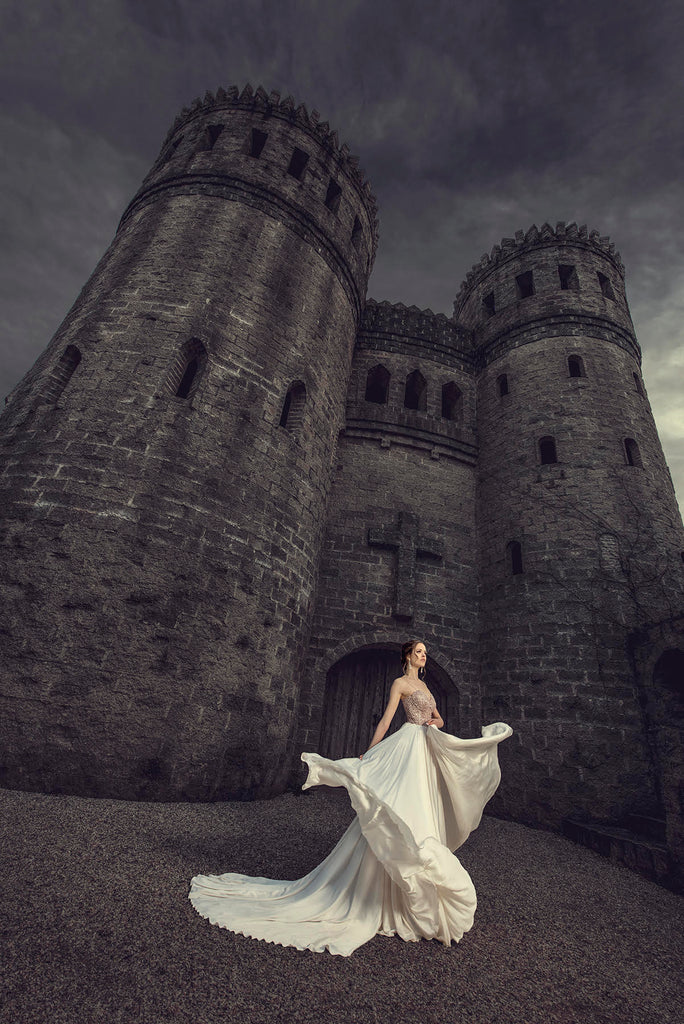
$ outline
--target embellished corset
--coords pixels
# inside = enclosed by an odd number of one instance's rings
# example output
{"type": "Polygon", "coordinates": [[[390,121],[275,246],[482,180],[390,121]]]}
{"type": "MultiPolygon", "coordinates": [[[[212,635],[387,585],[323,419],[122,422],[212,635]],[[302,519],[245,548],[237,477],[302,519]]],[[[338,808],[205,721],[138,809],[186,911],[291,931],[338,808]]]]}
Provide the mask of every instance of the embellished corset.
{"type": "Polygon", "coordinates": [[[403,698],[404,710],[405,710],[407,722],[414,724],[423,725],[430,721],[431,717],[432,711],[436,707],[436,703],[431,694],[427,693],[422,690],[418,689],[408,696],[403,698]]]}

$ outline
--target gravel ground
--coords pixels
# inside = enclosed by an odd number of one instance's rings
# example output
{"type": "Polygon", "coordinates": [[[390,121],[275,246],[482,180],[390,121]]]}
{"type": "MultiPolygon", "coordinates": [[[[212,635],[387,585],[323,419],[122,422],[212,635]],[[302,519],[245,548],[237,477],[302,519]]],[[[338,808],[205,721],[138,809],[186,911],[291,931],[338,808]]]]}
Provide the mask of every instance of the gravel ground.
{"type": "Polygon", "coordinates": [[[344,792],[320,790],[253,803],[193,804],[148,804],[0,791],[2,979],[0,1021],[15,1024],[95,1024],[99,1022],[283,1024],[426,1024],[662,1024],[681,1021],[683,932],[681,898],[553,834],[486,817],[458,855],[473,877],[480,901],[474,927],[458,945],[446,948],[435,942],[410,943],[378,936],[347,958],[296,950],[244,938],[211,925],[194,911],[187,898],[191,875],[231,870],[270,877],[297,878],[319,863],[339,837],[353,815],[344,792]]]}

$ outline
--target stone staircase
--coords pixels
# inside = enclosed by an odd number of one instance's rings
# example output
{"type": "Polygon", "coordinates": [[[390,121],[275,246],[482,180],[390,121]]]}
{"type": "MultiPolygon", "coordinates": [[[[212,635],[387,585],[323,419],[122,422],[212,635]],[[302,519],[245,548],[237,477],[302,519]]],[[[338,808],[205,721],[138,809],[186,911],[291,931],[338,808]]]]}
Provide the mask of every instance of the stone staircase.
{"type": "Polygon", "coordinates": [[[567,817],[562,824],[563,834],[568,838],[668,888],[678,888],[673,879],[671,860],[666,845],[664,819],[643,814],[628,814],[618,823],[590,823],[567,817]]]}

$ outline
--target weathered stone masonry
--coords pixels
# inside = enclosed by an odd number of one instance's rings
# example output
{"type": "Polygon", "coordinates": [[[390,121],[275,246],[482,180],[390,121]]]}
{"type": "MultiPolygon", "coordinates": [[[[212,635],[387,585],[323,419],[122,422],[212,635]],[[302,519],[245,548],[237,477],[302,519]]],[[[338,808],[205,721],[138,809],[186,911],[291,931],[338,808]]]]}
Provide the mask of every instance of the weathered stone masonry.
{"type": "Polygon", "coordinates": [[[542,226],[503,241],[471,271],[457,295],[454,318],[365,298],[377,241],[376,203],[352,156],[315,112],[250,87],[206,96],[179,116],[109,248],[46,351],[11,395],[1,422],[2,780],[11,787],[126,797],[206,799],[269,794],[296,780],[300,749],[356,754],[367,741],[398,666],[397,647],[408,635],[422,638],[430,650],[429,679],[451,730],[468,736],[490,719],[510,721],[516,737],[503,753],[504,780],[493,806],[519,819],[555,826],[568,814],[615,818],[634,808],[677,816],[671,736],[681,736],[681,699],[670,692],[681,639],[684,533],[644,387],[619,256],[609,241],[574,225],[542,226]]]}

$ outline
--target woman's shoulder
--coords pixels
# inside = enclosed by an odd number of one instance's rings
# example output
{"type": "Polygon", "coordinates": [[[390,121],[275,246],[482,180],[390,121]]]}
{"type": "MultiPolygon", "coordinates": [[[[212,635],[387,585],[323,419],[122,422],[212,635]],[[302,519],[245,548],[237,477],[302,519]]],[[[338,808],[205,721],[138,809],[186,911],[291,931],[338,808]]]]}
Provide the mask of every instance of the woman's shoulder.
{"type": "Polygon", "coordinates": [[[391,691],[398,692],[401,697],[408,695],[410,689],[407,678],[405,676],[401,676],[394,679],[391,685],[391,691]]]}

